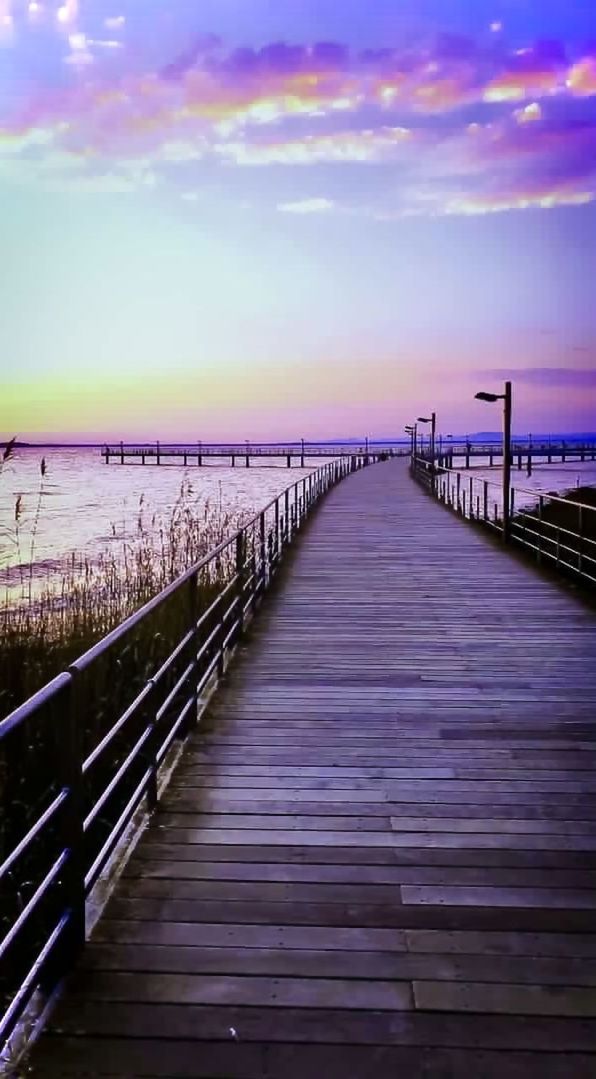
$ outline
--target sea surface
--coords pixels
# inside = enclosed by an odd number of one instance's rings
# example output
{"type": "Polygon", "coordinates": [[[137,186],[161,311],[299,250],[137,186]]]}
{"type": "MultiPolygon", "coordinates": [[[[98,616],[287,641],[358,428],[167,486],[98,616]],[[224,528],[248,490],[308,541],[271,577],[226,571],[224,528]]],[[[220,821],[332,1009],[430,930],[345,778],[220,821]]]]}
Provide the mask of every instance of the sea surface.
{"type": "Polygon", "coordinates": [[[12,589],[18,576],[16,566],[33,564],[37,583],[51,584],[58,579],[73,554],[93,561],[107,551],[116,549],[137,530],[140,509],[146,526],[157,528],[167,522],[184,486],[184,504],[204,520],[226,520],[230,531],[253,516],[285,488],[321,465],[321,460],[305,459],[305,469],[293,466],[289,471],[282,463],[262,465],[252,458],[251,467],[210,464],[204,467],[176,465],[105,465],[97,448],[46,449],[21,448],[4,465],[0,477],[0,587],[12,589]],[[42,477],[42,459],[46,472],[42,477]]]}

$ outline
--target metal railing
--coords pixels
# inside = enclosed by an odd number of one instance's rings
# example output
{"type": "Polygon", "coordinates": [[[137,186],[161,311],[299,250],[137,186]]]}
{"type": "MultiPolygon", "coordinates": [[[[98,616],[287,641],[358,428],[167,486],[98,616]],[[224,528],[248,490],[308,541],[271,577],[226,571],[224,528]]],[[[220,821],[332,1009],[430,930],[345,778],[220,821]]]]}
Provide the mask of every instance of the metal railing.
{"type": "MultiPolygon", "coordinates": [[[[557,495],[545,494],[517,485],[510,488],[510,542],[523,548],[540,563],[552,566],[571,575],[590,588],[596,585],[596,507],[557,495]]],[[[500,483],[443,466],[422,457],[416,457],[410,462],[413,477],[441,502],[454,512],[503,536],[502,488],[500,483]]]]}
{"type": "Polygon", "coordinates": [[[330,462],[286,489],[249,522],[98,643],[0,723],[0,1015],[0,1050],[38,989],[48,992],[70,967],[84,943],[86,901],[125,832],[144,805],[149,812],[157,806],[159,784],[170,749],[191,731],[198,719],[200,701],[226,669],[228,658],[278,569],[285,551],[319,499],[357,466],[348,459],[330,462]]]}
{"type": "Polygon", "coordinates": [[[186,464],[202,463],[203,459],[242,459],[251,460],[284,458],[301,461],[303,467],[305,459],[352,457],[368,457],[375,460],[382,456],[406,456],[409,452],[409,444],[405,442],[394,442],[367,440],[359,444],[300,442],[276,443],[209,443],[205,442],[187,443],[166,443],[157,441],[152,443],[127,443],[123,442],[104,444],[101,449],[101,456],[108,465],[112,460],[123,463],[134,461],[161,463],[165,459],[181,460],[186,464]]]}

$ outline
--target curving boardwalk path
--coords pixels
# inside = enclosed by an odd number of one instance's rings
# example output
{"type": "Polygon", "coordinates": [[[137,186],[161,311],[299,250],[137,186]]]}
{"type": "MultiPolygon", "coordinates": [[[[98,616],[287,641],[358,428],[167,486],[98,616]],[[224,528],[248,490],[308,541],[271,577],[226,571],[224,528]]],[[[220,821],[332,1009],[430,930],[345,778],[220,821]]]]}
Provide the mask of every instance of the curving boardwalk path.
{"type": "Polygon", "coordinates": [[[64,999],[33,1056],[32,1075],[200,1077],[204,1079],[532,1079],[595,1079],[596,1064],[596,616],[555,583],[551,583],[435,504],[410,480],[404,462],[389,462],[353,475],[333,490],[308,526],[204,724],[191,741],[158,815],[138,845],[64,999]]]}

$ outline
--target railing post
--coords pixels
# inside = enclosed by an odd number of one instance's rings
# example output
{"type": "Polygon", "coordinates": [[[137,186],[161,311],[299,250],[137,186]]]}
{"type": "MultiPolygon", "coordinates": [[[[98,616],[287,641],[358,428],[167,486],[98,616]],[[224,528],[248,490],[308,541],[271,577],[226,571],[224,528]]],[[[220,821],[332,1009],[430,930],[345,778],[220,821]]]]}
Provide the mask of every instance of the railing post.
{"type": "Polygon", "coordinates": [[[290,530],[289,507],[289,489],[286,489],[284,493],[284,510],[285,527],[284,529],[285,533],[284,542],[286,546],[290,539],[290,530]]]}
{"type": "Polygon", "coordinates": [[[236,540],[236,558],[237,594],[239,605],[238,619],[239,623],[239,635],[242,635],[244,628],[244,587],[245,539],[244,532],[240,531],[237,535],[236,540]]]}
{"type": "Polygon", "coordinates": [[[538,513],[539,526],[538,533],[538,547],[537,558],[539,565],[542,561],[542,556],[543,520],[544,497],[541,495],[539,496],[538,513]]]}
{"type": "Polygon", "coordinates": [[[192,658],[195,665],[195,672],[193,682],[193,690],[195,698],[195,707],[189,714],[188,720],[184,725],[186,733],[196,725],[198,718],[198,691],[199,673],[197,659],[199,648],[198,632],[197,628],[198,616],[198,573],[194,572],[189,581],[189,612],[190,622],[193,633],[192,658]]]}
{"type": "Polygon", "coordinates": [[[488,481],[484,480],[483,483],[483,516],[485,522],[488,518],[488,481]]]}
{"type": "Polygon", "coordinates": [[[267,567],[266,540],[265,513],[261,511],[259,522],[260,544],[260,559],[261,563],[260,568],[260,575],[263,587],[264,590],[267,585],[267,578],[268,574],[267,567]]]}
{"type": "Polygon", "coordinates": [[[149,737],[147,741],[147,755],[150,771],[145,792],[148,812],[151,813],[156,809],[158,802],[158,784],[157,775],[158,771],[157,754],[157,731],[154,698],[154,693],[152,690],[146,702],[147,726],[150,731],[149,737]]]}
{"type": "Polygon", "coordinates": [[[60,749],[59,759],[62,766],[65,785],[68,791],[68,800],[64,809],[63,824],[64,847],[68,853],[63,879],[66,895],[66,905],[70,912],[68,929],[64,940],[63,967],[70,966],[85,944],[85,902],[84,797],[82,728],[84,711],[81,707],[80,673],[74,667],[69,670],[70,678],[66,716],[66,735],[60,749]]]}
{"type": "Polygon", "coordinates": [[[581,576],[583,572],[583,534],[584,530],[583,525],[584,524],[583,517],[583,505],[578,505],[578,537],[579,541],[578,546],[578,572],[581,576]]]}
{"type": "Polygon", "coordinates": [[[275,502],[275,543],[274,547],[275,551],[275,560],[277,565],[279,561],[280,551],[280,519],[279,496],[275,502]]]}

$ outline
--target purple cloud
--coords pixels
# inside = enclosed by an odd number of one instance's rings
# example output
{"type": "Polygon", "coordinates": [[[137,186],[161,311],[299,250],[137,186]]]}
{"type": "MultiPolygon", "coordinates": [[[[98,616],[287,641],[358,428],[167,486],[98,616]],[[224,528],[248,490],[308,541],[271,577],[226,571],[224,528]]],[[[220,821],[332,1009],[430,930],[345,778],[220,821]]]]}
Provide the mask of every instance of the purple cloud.
{"type": "Polygon", "coordinates": [[[529,385],[551,387],[572,388],[570,387],[587,388],[596,387],[596,365],[594,368],[538,367],[532,367],[509,369],[494,369],[485,373],[489,376],[498,379],[508,379],[529,385]]]}

